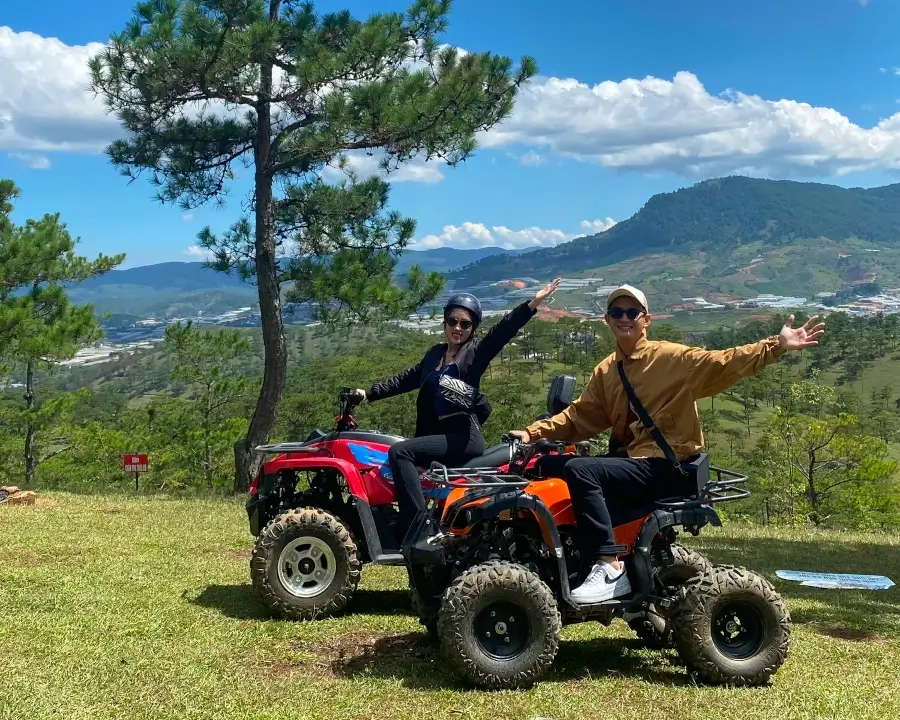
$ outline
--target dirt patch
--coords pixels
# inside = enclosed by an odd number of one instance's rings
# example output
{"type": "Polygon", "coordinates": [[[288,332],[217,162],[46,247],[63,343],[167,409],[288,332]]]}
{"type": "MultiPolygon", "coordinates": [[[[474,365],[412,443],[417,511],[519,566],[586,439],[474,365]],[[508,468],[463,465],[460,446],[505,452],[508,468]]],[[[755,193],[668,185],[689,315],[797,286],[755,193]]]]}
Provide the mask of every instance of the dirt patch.
{"type": "Polygon", "coordinates": [[[228,550],[226,554],[231,559],[241,560],[245,560],[250,558],[252,553],[250,549],[242,548],[234,548],[228,550]]]}
{"type": "Polygon", "coordinates": [[[3,552],[3,560],[4,564],[9,564],[14,566],[27,567],[33,567],[43,564],[41,556],[33,550],[12,548],[3,552]]]}
{"type": "Polygon", "coordinates": [[[887,642],[888,638],[882,635],[874,634],[864,630],[857,629],[840,626],[828,626],[820,630],[821,634],[834,638],[856,642],[860,642],[876,644],[887,642]]]}
{"type": "Polygon", "coordinates": [[[39,496],[36,500],[35,507],[39,509],[50,509],[58,507],[66,503],[58,499],[50,498],[43,496],[39,496]]]}
{"type": "Polygon", "coordinates": [[[366,669],[377,665],[383,667],[399,663],[407,663],[429,656],[431,651],[427,636],[421,633],[411,633],[394,636],[382,636],[366,631],[353,631],[332,640],[321,642],[292,641],[285,658],[263,662],[260,669],[268,677],[283,678],[298,674],[306,675],[347,677],[364,673],[366,669]]]}
{"type": "Polygon", "coordinates": [[[547,307],[540,307],[537,314],[538,319],[545,322],[556,322],[562,318],[571,318],[584,319],[585,315],[566,310],[547,307]]]}

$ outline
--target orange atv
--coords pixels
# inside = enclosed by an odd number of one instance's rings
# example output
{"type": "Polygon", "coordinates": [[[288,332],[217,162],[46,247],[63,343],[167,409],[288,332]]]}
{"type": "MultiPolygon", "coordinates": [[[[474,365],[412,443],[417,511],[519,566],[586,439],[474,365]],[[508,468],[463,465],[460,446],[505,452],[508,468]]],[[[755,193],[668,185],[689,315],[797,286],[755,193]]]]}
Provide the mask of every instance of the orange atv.
{"type": "Polygon", "coordinates": [[[569,590],[583,577],[576,525],[567,486],[561,478],[566,457],[551,453],[531,464],[535,454],[561,448],[544,440],[527,446],[509,437],[514,460],[508,471],[450,469],[435,463],[430,472],[431,481],[450,490],[441,513],[420,516],[416,539],[405,551],[414,604],[422,623],[438,638],[450,663],[468,681],[483,688],[526,687],[541,677],[555,661],[562,623],[596,620],[608,626],[616,616],[624,619],[651,648],[674,647],[692,677],[711,684],[763,685],[786,660],[790,639],[790,617],[781,598],[767,580],[746,568],[711,564],[706,558],[675,543],[680,528],[696,536],[705,525],[722,526],[713,503],[746,498],[750,493],[739,487],[748,477],[710,466],[705,456],[700,457],[696,496],[660,501],[615,524],[616,541],[627,550],[623,554],[633,593],[590,606],[574,603],[569,590]]]}

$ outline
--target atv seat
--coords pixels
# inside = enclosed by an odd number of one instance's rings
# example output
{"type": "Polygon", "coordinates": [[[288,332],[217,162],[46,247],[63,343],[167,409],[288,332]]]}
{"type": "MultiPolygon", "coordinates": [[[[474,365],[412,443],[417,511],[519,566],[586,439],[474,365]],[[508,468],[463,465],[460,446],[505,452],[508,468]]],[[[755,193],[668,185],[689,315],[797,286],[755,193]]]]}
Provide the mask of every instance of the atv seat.
{"type": "Polygon", "coordinates": [[[506,443],[503,443],[487,448],[484,454],[465,463],[458,467],[467,468],[496,468],[506,464],[510,461],[510,445],[506,443]]]}

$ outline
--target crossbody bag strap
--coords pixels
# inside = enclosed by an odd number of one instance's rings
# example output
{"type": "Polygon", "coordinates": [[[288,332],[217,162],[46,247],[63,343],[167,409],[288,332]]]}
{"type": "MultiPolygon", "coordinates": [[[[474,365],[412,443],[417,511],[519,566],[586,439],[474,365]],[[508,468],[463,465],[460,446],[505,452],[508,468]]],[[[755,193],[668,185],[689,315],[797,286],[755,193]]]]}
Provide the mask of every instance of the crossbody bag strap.
{"type": "Polygon", "coordinates": [[[668,460],[683,474],[687,474],[679,461],[675,453],[638,398],[625,373],[622,361],[617,361],[618,373],[627,396],[632,407],[637,414],[641,422],[651,435],[668,460]]]}

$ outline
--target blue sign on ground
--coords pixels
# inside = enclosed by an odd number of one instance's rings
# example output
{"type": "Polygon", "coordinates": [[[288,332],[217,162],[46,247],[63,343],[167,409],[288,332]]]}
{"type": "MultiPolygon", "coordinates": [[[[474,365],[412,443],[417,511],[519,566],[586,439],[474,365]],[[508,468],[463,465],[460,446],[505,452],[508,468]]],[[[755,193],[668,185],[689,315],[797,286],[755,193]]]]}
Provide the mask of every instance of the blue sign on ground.
{"type": "Polygon", "coordinates": [[[779,578],[799,582],[806,586],[829,589],[848,589],[887,590],[896,584],[886,576],[830,573],[822,573],[786,570],[779,570],[775,572],[779,578]]]}

